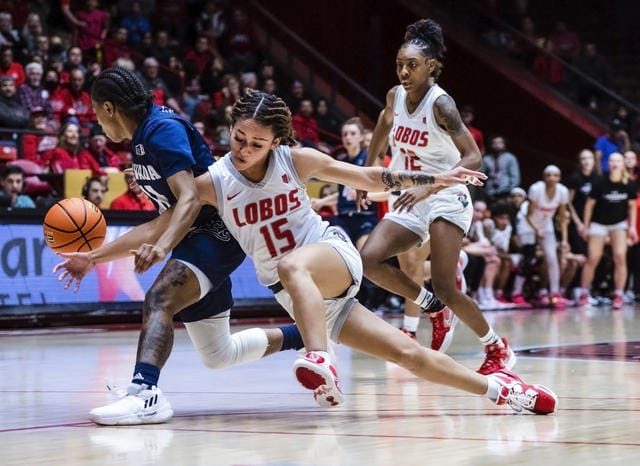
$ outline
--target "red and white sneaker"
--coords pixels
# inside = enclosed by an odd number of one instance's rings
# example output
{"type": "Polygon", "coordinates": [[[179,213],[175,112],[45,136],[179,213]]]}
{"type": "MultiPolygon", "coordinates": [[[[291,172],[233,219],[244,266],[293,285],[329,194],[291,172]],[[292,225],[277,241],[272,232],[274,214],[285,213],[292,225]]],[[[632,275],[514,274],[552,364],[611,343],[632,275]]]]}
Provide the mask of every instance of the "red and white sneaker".
{"type": "Polygon", "coordinates": [[[551,307],[555,309],[565,309],[565,308],[570,306],[571,305],[571,301],[563,297],[561,293],[553,293],[551,296],[551,307]]]}
{"type": "Polygon", "coordinates": [[[613,299],[612,301],[612,305],[613,309],[617,310],[621,309],[624,305],[624,299],[622,295],[616,294],[613,299]]]}
{"type": "Polygon", "coordinates": [[[586,307],[590,305],[590,297],[588,293],[581,293],[578,299],[578,305],[581,307],[586,307]]]}
{"type": "Polygon", "coordinates": [[[452,341],[455,327],[459,320],[458,318],[448,306],[445,306],[440,312],[428,314],[432,325],[432,332],[431,349],[435,351],[446,352],[452,341]]]}
{"type": "Polygon", "coordinates": [[[557,395],[550,389],[542,385],[531,385],[527,384],[519,377],[515,374],[503,369],[488,376],[499,383],[501,387],[499,395],[496,401],[496,405],[509,405],[514,411],[519,412],[526,410],[536,414],[544,415],[552,413],[555,411],[558,400],[557,395]]]}
{"type": "Polygon", "coordinates": [[[304,387],[313,391],[314,397],[317,403],[323,407],[332,407],[337,406],[342,403],[344,398],[339,385],[337,373],[334,367],[322,356],[314,352],[309,352],[303,357],[297,359],[294,363],[294,373],[299,383],[304,387]]]}
{"type": "Polygon", "coordinates": [[[522,294],[516,294],[512,296],[512,301],[518,308],[523,309],[529,309],[533,307],[523,296],[522,294]]]}
{"type": "Polygon", "coordinates": [[[517,362],[517,358],[515,354],[509,346],[506,339],[502,338],[503,347],[498,344],[497,343],[485,346],[485,351],[486,355],[484,361],[477,372],[483,375],[488,375],[499,371],[505,369],[509,370],[513,368],[517,362]]]}
{"type": "Polygon", "coordinates": [[[413,340],[416,340],[416,332],[412,331],[409,330],[403,327],[400,330],[410,338],[413,340]]]}

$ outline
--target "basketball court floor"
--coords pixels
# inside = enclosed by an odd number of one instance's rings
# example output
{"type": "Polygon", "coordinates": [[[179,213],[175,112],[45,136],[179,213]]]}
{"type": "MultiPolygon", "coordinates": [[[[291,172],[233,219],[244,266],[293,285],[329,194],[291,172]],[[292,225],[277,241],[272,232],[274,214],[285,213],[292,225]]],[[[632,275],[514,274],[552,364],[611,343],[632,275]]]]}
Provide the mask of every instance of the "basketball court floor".
{"type": "MultiPolygon", "coordinates": [[[[290,350],[247,365],[216,371],[207,370],[200,362],[183,328],[178,328],[172,355],[162,373],[160,384],[176,412],[168,423],[135,427],[101,427],[88,422],[87,411],[108,401],[105,378],[126,387],[133,367],[138,331],[134,328],[69,328],[0,332],[0,465],[365,465],[369,466],[432,465],[640,465],[640,307],[629,305],[619,312],[606,308],[486,312],[487,317],[499,333],[508,338],[519,356],[515,371],[527,381],[545,384],[554,389],[560,398],[556,414],[545,416],[515,413],[508,407],[497,407],[486,399],[418,380],[407,371],[344,347],[339,347],[341,384],[347,396],[345,405],[329,411],[317,407],[310,393],[296,384],[291,367],[297,353],[290,350]]],[[[479,342],[465,326],[459,324],[449,354],[469,368],[477,369],[483,359],[479,342]]],[[[427,344],[430,333],[429,322],[424,320],[418,335],[427,344]]],[[[259,322],[264,326],[276,326],[278,322],[259,322]]]]}

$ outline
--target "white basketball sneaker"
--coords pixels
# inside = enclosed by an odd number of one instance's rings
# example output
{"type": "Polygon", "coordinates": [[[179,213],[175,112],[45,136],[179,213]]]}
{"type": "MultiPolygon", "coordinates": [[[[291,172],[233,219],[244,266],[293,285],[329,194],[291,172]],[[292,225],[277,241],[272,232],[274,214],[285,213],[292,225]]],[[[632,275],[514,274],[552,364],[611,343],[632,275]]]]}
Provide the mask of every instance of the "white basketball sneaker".
{"type": "Polygon", "coordinates": [[[298,358],[294,363],[294,373],[299,383],[304,387],[313,391],[314,397],[317,403],[323,407],[333,407],[337,406],[343,402],[343,395],[339,385],[337,373],[334,367],[323,357],[315,352],[309,352],[303,357],[298,358]]]}
{"type": "Polygon", "coordinates": [[[120,397],[117,401],[90,411],[89,416],[90,420],[100,425],[130,425],[163,423],[169,420],[174,414],[170,404],[158,387],[150,387],[145,384],[132,384],[128,387],[126,392],[109,387],[113,395],[120,397]]]}

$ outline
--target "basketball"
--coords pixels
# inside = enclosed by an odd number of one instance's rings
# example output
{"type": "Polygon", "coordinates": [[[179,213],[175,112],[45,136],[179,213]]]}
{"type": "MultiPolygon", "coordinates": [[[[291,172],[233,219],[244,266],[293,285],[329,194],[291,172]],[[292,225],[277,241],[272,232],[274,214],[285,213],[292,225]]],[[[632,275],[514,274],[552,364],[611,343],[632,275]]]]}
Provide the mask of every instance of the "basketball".
{"type": "Polygon", "coordinates": [[[49,209],[44,219],[43,229],[46,244],[56,253],[87,252],[97,248],[103,244],[107,228],[105,219],[100,209],[91,202],[80,198],[68,198],[58,202],[49,209]]]}

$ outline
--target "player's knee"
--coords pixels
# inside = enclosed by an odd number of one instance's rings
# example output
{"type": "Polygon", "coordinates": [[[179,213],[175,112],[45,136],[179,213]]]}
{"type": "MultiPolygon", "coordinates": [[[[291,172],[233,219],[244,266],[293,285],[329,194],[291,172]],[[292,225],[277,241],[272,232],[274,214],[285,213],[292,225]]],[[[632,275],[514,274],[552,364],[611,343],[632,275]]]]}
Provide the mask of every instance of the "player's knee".
{"type": "Polygon", "coordinates": [[[419,366],[425,350],[418,344],[412,341],[410,341],[403,345],[395,347],[395,351],[392,356],[393,362],[407,370],[413,372],[415,372],[419,366]]]}
{"type": "Polygon", "coordinates": [[[433,288],[436,295],[440,299],[445,303],[452,302],[460,292],[457,287],[454,277],[445,277],[439,276],[442,274],[437,274],[433,273],[431,280],[433,288]]]}
{"type": "Polygon", "coordinates": [[[361,257],[363,265],[363,268],[365,275],[376,272],[382,262],[382,260],[376,252],[374,248],[369,248],[366,244],[360,252],[361,257]]]}
{"type": "Polygon", "coordinates": [[[202,363],[209,369],[220,369],[228,367],[234,364],[235,358],[234,356],[236,352],[233,342],[231,340],[224,345],[214,348],[198,349],[202,363]]]}
{"type": "Polygon", "coordinates": [[[290,255],[286,256],[279,261],[277,267],[278,276],[282,282],[289,282],[295,279],[298,274],[304,271],[304,266],[300,264],[300,262],[290,255]]]}

